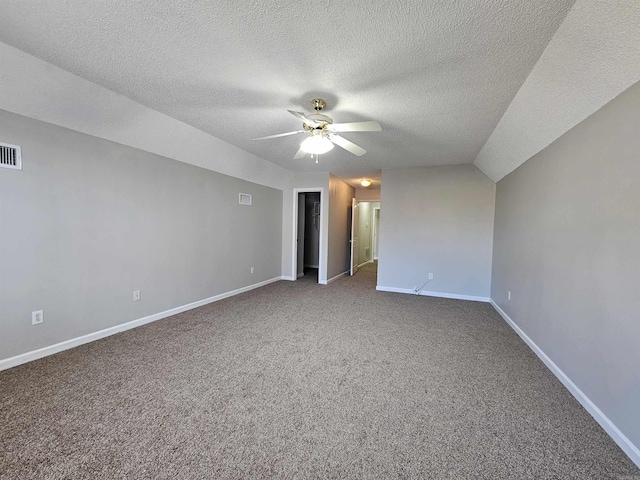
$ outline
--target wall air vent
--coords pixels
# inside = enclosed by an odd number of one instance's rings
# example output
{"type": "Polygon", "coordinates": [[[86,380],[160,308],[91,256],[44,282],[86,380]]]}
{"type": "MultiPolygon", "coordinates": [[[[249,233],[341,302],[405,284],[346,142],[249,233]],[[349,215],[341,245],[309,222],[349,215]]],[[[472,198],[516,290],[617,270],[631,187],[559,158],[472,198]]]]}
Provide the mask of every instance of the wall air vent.
{"type": "Polygon", "coordinates": [[[22,169],[21,154],[21,147],[15,145],[0,143],[0,167],[20,170],[22,169]]]}
{"type": "Polygon", "coordinates": [[[248,206],[252,205],[252,195],[244,193],[240,193],[239,196],[239,204],[244,205],[248,205],[248,206]]]}

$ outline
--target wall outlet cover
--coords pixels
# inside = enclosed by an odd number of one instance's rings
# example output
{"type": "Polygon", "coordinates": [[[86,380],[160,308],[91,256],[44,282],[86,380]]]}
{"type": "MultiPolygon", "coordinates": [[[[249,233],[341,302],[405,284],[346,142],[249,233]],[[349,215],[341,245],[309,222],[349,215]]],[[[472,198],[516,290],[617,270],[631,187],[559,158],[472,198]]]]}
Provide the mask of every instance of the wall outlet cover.
{"type": "Polygon", "coordinates": [[[40,311],[33,311],[32,314],[32,325],[42,324],[44,320],[43,315],[43,310],[38,310],[40,311]]]}

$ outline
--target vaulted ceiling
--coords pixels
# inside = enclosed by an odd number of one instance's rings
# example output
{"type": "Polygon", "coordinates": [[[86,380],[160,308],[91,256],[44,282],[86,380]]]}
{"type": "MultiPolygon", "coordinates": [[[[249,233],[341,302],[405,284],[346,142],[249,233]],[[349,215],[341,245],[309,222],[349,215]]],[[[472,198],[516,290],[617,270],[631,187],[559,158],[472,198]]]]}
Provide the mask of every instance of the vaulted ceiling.
{"type": "Polygon", "coordinates": [[[21,50],[212,135],[293,172],[332,171],[348,179],[377,176],[380,169],[389,168],[473,163],[576,0],[459,0],[383,2],[315,0],[187,1],[121,1],[3,0],[0,18],[0,40],[21,50]],[[287,109],[309,112],[315,96],[327,100],[326,113],[339,123],[376,119],[382,124],[383,132],[343,134],[369,152],[359,158],[337,147],[314,163],[311,159],[293,160],[303,135],[256,142],[252,138],[300,129],[301,122],[287,113],[287,109]]]}

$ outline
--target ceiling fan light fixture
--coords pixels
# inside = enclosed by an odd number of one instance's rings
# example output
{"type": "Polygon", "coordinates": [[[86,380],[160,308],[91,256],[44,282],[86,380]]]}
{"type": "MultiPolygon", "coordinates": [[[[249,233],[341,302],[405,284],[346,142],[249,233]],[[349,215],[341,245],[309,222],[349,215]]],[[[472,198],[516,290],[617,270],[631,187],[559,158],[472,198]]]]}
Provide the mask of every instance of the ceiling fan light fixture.
{"type": "Polygon", "coordinates": [[[302,130],[293,131],[289,132],[255,138],[254,140],[266,140],[304,133],[310,134],[301,144],[293,159],[297,160],[303,158],[306,154],[317,155],[324,154],[332,149],[336,145],[350,153],[359,157],[367,153],[365,149],[338,134],[344,132],[374,132],[383,130],[377,121],[350,122],[346,123],[333,123],[333,119],[319,112],[327,105],[323,99],[317,98],[312,101],[315,113],[309,115],[289,109],[288,112],[302,122],[302,130]]]}
{"type": "Polygon", "coordinates": [[[370,186],[372,182],[370,180],[364,179],[366,180],[363,180],[359,183],[365,188],[370,186]]]}
{"type": "Polygon", "coordinates": [[[313,134],[302,142],[301,147],[305,152],[312,154],[323,154],[329,151],[333,148],[333,144],[328,138],[323,135],[319,134],[313,134]]]}

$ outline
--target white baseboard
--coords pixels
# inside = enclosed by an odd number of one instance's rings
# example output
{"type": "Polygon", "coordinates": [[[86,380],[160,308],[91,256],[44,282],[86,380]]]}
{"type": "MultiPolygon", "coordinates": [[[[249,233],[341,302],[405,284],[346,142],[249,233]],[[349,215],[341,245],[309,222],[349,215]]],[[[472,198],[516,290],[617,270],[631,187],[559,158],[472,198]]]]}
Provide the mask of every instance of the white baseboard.
{"type": "Polygon", "coordinates": [[[282,276],[278,279],[289,281],[295,281],[296,279],[296,277],[288,276],[282,276]]]}
{"type": "Polygon", "coordinates": [[[304,267],[307,268],[314,268],[319,269],[319,265],[315,264],[305,264],[304,267]]]}
{"type": "Polygon", "coordinates": [[[304,273],[298,273],[297,276],[297,278],[300,278],[305,276],[304,273]]]}
{"type": "Polygon", "coordinates": [[[630,439],[623,434],[620,430],[586,395],[546,354],[494,301],[490,300],[491,304],[494,308],[520,337],[569,391],[600,425],[605,431],[627,455],[640,469],[640,449],[632,443],[630,439]]]}
{"type": "Polygon", "coordinates": [[[271,279],[214,296],[184,305],[138,319],[85,335],[5,359],[0,360],[0,371],[4,370],[85,344],[128,330],[180,313],[242,293],[258,288],[283,279],[283,277],[276,277],[271,279]]]}
{"type": "Polygon", "coordinates": [[[332,283],[333,282],[339,278],[348,274],[349,272],[350,271],[345,271],[327,280],[326,284],[332,283]]]}
{"type": "MultiPolygon", "coordinates": [[[[487,302],[491,302],[490,298],[486,297],[473,296],[449,293],[436,292],[430,291],[422,291],[418,294],[422,296],[427,296],[444,298],[464,300],[472,301],[487,302]]],[[[376,290],[381,291],[399,293],[417,295],[417,294],[414,290],[401,288],[380,286],[376,286],[376,290]]]]}

